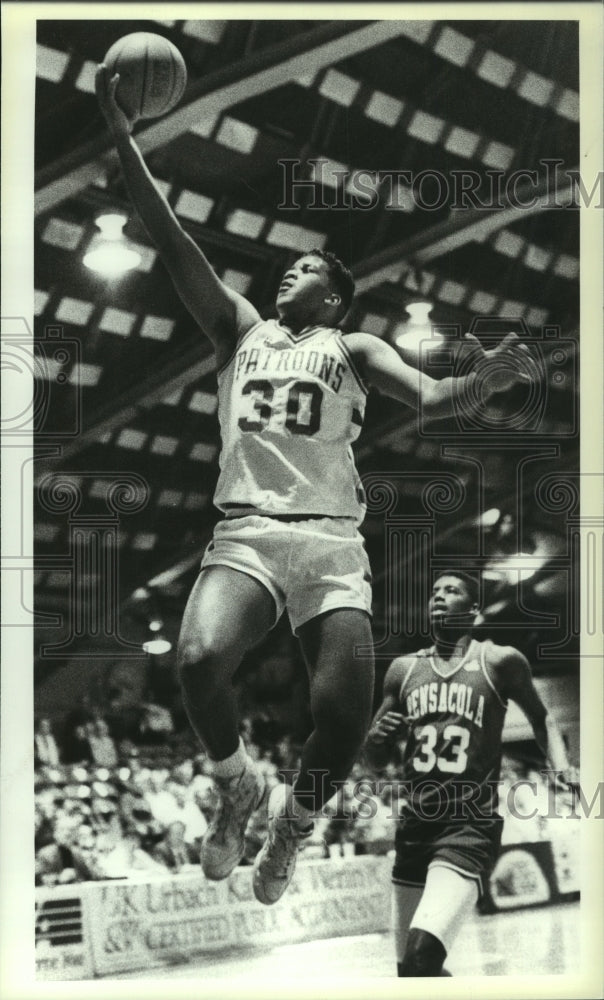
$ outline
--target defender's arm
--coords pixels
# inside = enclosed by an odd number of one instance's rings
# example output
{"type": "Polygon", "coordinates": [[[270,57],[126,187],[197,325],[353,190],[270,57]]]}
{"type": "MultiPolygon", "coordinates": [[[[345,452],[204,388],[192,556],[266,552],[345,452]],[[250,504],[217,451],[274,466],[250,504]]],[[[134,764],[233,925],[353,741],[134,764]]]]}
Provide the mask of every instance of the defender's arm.
{"type": "Polygon", "coordinates": [[[495,669],[498,689],[503,697],[512,699],[521,709],[530,723],[537,742],[552,769],[561,774],[562,780],[573,785],[576,780],[575,769],[570,766],[562,735],[556,722],[548,711],[535,687],[527,659],[515,647],[503,647],[495,669]]]}
{"type": "Polygon", "coordinates": [[[393,744],[396,738],[402,738],[406,729],[404,717],[400,711],[399,697],[401,685],[407,670],[413,660],[407,657],[398,657],[390,666],[384,678],[383,700],[375,715],[369,730],[365,746],[366,757],[371,766],[379,769],[385,766],[391,756],[393,744]]]}

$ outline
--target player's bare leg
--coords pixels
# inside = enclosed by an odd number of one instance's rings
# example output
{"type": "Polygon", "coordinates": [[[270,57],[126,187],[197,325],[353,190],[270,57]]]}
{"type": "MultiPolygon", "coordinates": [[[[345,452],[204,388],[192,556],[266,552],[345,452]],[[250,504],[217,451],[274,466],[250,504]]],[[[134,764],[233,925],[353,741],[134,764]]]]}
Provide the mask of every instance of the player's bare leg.
{"type": "Polygon", "coordinates": [[[265,790],[264,780],[248,757],[239,737],[237,705],[232,683],[232,678],[246,651],[261,640],[274,623],[275,611],[273,599],[264,586],[250,576],[227,567],[213,565],[201,573],[191,593],[184,614],[179,641],[178,662],[184,704],[192,726],[214,763],[214,777],[221,798],[216,813],[203,839],[201,862],[206,877],[216,880],[227,877],[243,855],[245,827],[251,814],[261,803],[265,790]]]}
{"type": "Polygon", "coordinates": [[[281,785],[272,793],[269,805],[269,831],[267,841],[257,857],[254,867],[254,892],[260,901],[267,904],[277,902],[291,880],[300,843],[312,830],[312,818],[333,795],[348,776],[369,727],[372,705],[374,670],[373,655],[357,655],[357,647],[371,648],[372,639],[368,614],[356,609],[338,609],[319,616],[301,627],[298,632],[309,670],[311,706],[315,728],[303,748],[300,771],[292,790],[281,785]]]}
{"type": "Polygon", "coordinates": [[[324,614],[303,625],[298,631],[310,676],[310,703],[315,728],[306,742],[302,751],[300,772],[294,784],[294,801],[310,813],[316,813],[331,798],[348,776],[368,731],[372,707],[374,676],[374,658],[372,652],[360,656],[357,651],[359,647],[371,650],[373,641],[368,613],[352,608],[342,608],[324,614]],[[322,782],[319,774],[328,771],[322,782]]]}

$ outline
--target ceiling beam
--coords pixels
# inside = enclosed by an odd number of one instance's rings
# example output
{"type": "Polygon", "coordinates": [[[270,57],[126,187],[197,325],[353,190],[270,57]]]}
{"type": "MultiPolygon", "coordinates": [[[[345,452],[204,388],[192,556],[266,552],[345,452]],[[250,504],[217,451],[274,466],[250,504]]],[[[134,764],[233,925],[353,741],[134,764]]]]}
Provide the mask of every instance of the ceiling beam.
{"type": "MultiPolygon", "coordinates": [[[[360,263],[355,269],[356,294],[360,295],[385,282],[396,282],[405,263],[422,264],[442,256],[472,241],[482,242],[487,236],[517,219],[519,209],[507,204],[490,212],[471,210],[453,216],[449,219],[360,263]]],[[[93,425],[63,447],[61,458],[62,463],[95,441],[102,435],[134,419],[140,410],[151,408],[176,389],[188,385],[214,370],[214,354],[202,358],[197,347],[176,357],[172,364],[143,383],[135,397],[130,393],[114,402],[106,413],[99,414],[93,425]]],[[[546,190],[535,198],[535,205],[523,210],[522,218],[547,210],[551,205],[551,191],[546,190]]],[[[572,204],[575,194],[574,184],[570,183],[568,187],[556,191],[557,207],[572,204]]],[[[36,481],[57,466],[53,459],[40,459],[36,466],[36,481]]]]}
{"type": "Polygon", "coordinates": [[[183,353],[172,365],[164,366],[153,376],[147,379],[137,394],[131,390],[112,402],[105,412],[98,415],[93,425],[81,431],[75,439],[61,446],[60,457],[38,458],[35,464],[35,484],[39,483],[47,473],[55,471],[70,458],[99,439],[103,435],[135,420],[142,410],[149,409],[158,404],[173,392],[199,379],[215,370],[214,353],[200,358],[200,347],[183,353]]]}
{"type": "MultiPolygon", "coordinates": [[[[361,52],[386,42],[401,33],[404,21],[328,21],[310,31],[294,36],[286,41],[254,53],[202,78],[196,86],[196,95],[187,103],[155,122],[136,132],[136,141],[144,155],[185,133],[205,117],[214,118],[228,109],[249,98],[269,91],[361,52]]],[[[36,216],[48,211],[98,179],[102,173],[117,163],[117,155],[106,132],[89,143],[84,145],[40,171],[37,177],[34,212],[36,216]]]]}
{"type": "Polygon", "coordinates": [[[400,242],[359,263],[354,270],[357,296],[371,290],[384,282],[398,281],[402,275],[405,264],[421,265],[445,255],[471,242],[483,242],[494,232],[517,221],[542,212],[554,207],[560,208],[573,204],[575,197],[575,186],[572,181],[561,189],[549,189],[544,185],[536,191],[532,189],[518,192],[518,199],[531,196],[536,201],[530,207],[520,208],[513,205],[508,201],[493,209],[469,209],[451,214],[449,218],[427,229],[421,231],[409,239],[400,242]],[[555,205],[552,205],[552,197],[555,192],[555,205]]]}

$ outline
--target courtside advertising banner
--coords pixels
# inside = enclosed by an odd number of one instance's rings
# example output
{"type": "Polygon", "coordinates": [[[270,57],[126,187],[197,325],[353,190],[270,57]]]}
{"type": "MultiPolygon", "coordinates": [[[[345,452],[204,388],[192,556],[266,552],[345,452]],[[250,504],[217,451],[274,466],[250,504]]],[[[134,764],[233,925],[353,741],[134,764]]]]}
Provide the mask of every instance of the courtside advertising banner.
{"type": "Polygon", "coordinates": [[[90,883],[36,889],[35,955],[36,965],[36,977],[40,980],[90,979],[93,973],[90,948],[91,938],[89,923],[89,895],[96,887],[90,883]]]}
{"type": "Polygon", "coordinates": [[[105,882],[90,886],[95,896],[90,902],[92,952],[95,973],[101,975],[182,960],[195,953],[214,952],[235,946],[288,943],[303,940],[381,931],[389,926],[389,891],[390,859],[382,857],[361,857],[350,860],[300,863],[286,896],[274,906],[266,907],[258,903],[253,896],[250,867],[237,869],[227,881],[211,883],[202,876],[184,874],[168,879],[105,882]]]}

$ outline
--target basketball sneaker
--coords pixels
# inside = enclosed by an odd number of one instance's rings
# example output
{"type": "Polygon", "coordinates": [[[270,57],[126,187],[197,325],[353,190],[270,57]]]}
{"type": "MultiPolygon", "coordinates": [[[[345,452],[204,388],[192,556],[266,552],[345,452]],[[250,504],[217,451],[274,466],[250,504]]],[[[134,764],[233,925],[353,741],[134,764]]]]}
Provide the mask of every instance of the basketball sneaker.
{"type": "Polygon", "coordinates": [[[255,860],[253,871],[253,888],[256,899],[266,905],[271,905],[279,900],[287,888],[294,874],[298,852],[303,845],[303,841],[312,835],[314,824],[311,820],[307,828],[299,828],[288,807],[293,793],[289,786],[279,785],[270,794],[268,809],[268,835],[264,845],[255,860]]]}
{"type": "Polygon", "coordinates": [[[210,880],[217,881],[227,878],[242,858],[244,851],[244,836],[248,822],[253,812],[262,804],[266,794],[266,785],[264,777],[258,770],[252,760],[248,758],[245,769],[240,776],[225,778],[216,775],[214,779],[219,795],[219,802],[214,815],[203,838],[200,856],[201,865],[205,876],[210,880]]]}

